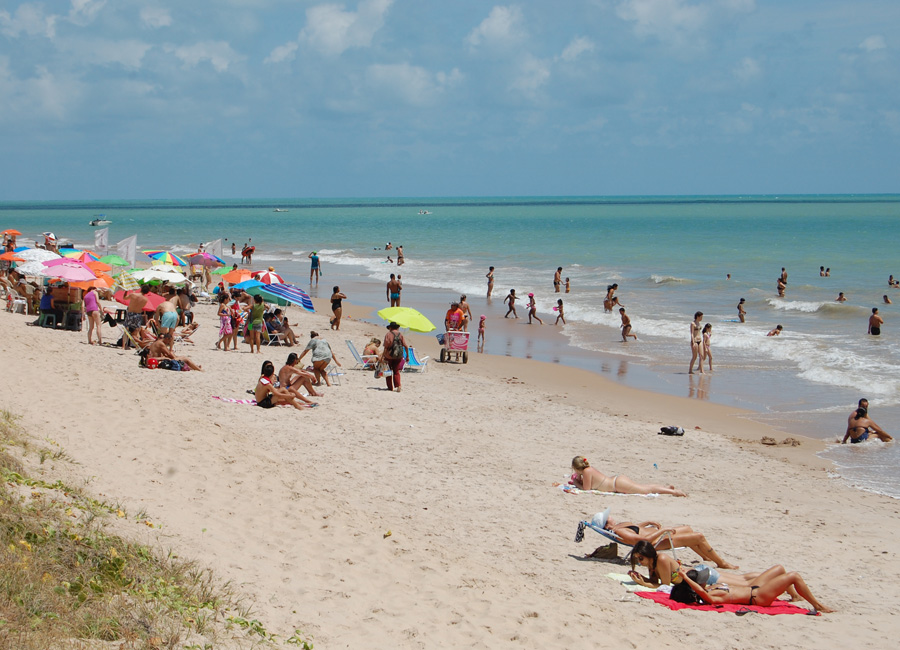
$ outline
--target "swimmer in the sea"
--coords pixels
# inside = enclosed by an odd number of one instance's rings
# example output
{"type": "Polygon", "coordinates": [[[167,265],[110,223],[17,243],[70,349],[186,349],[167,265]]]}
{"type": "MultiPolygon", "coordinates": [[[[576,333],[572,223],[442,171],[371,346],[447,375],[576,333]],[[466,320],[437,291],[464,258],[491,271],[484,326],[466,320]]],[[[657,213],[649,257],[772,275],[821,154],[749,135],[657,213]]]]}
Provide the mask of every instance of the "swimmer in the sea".
{"type": "Polygon", "coordinates": [[[779,324],[774,329],[767,333],[768,338],[769,337],[778,336],[782,333],[783,329],[783,325],[779,324]]]}
{"type": "Polygon", "coordinates": [[[878,313],[878,308],[872,308],[872,314],[869,319],[868,328],[868,334],[875,336],[880,336],[880,329],[884,322],[882,318],[878,313]]]}

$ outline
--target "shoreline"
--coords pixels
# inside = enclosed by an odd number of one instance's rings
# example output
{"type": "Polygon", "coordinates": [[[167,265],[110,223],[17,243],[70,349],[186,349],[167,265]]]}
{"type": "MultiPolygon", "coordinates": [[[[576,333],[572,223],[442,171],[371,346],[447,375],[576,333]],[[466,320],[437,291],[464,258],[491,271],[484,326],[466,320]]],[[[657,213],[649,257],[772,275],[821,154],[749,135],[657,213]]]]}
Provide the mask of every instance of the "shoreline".
{"type": "MultiPolygon", "coordinates": [[[[854,634],[863,646],[882,647],[892,635],[900,562],[891,545],[900,524],[895,499],[851,489],[816,466],[812,445],[762,450],[752,439],[770,430],[725,407],[627,389],[591,373],[548,363],[474,354],[467,365],[430,363],[427,373],[403,375],[404,392],[388,394],[369,372],[346,370],[341,386],[328,389],[315,410],[263,409],[216,401],[209,396],[241,397],[253,383],[264,357],[279,362],[288,350],[264,348],[264,355],[215,351],[214,307],[200,305],[195,314],[201,325],[195,346],[181,349],[204,366],[206,373],[140,370],[134,353],[86,346],[84,333],[28,328],[22,315],[0,313],[0,326],[10,342],[0,354],[7,371],[0,379],[2,401],[32,434],[55,441],[76,464],[68,469],[97,492],[117,499],[162,525],[141,534],[181,554],[198,558],[253,597],[257,615],[273,632],[303,629],[316,644],[359,646],[377,634],[389,647],[515,647],[553,644],[568,647],[601,634],[613,645],[658,642],[661,628],[667,631],[670,647],[719,648],[719,636],[752,637],[755,647],[773,648],[827,647],[835,635],[854,634]],[[577,522],[609,505],[617,518],[692,524],[731,560],[750,570],[781,563],[803,574],[817,598],[840,611],[823,617],[736,618],[704,613],[687,615],[634,599],[604,574],[625,569],[621,561],[584,560],[583,554],[604,541],[593,537],[579,547],[572,540],[577,522]],[[690,494],[688,498],[566,494],[551,485],[563,477],[573,454],[586,454],[601,471],[625,474],[639,481],[672,483],[690,494]],[[875,601],[856,561],[846,562],[847,530],[854,530],[869,573],[880,576],[880,596],[875,601]],[[657,436],[660,424],[684,426],[685,437],[657,436]],[[809,536],[814,530],[816,553],[809,553],[809,536]],[[731,439],[745,432],[751,442],[731,439]]],[[[317,298],[317,314],[290,313],[299,334],[317,328],[347,366],[346,337],[359,345],[385,327],[355,319],[366,315],[349,307],[340,335],[329,331],[327,305],[317,298]]],[[[413,342],[429,355],[433,337],[412,335],[413,342]]]]}

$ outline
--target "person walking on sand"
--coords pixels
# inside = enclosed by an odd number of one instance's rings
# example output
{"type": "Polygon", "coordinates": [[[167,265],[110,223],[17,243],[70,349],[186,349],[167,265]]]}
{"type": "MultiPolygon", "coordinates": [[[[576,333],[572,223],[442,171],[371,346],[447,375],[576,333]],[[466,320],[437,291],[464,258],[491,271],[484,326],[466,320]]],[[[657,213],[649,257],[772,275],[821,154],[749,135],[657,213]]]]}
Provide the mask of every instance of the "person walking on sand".
{"type": "Polygon", "coordinates": [[[96,287],[90,286],[83,295],[82,305],[83,311],[86,315],[89,325],[87,336],[89,345],[93,345],[93,339],[92,334],[96,329],[99,346],[103,344],[102,338],[101,319],[101,312],[97,297],[96,287]]]}
{"type": "Polygon", "coordinates": [[[557,303],[557,307],[555,308],[558,313],[555,324],[556,325],[560,324],[559,323],[561,319],[565,326],[566,322],[564,316],[564,307],[562,299],[558,299],[557,303]]]}
{"type": "Polygon", "coordinates": [[[485,328],[486,316],[481,314],[479,322],[477,336],[477,343],[480,351],[484,350],[483,349],[485,334],[485,328]]]}
{"type": "Polygon", "coordinates": [[[631,333],[632,327],[630,319],[625,312],[625,308],[620,308],[619,311],[621,318],[621,323],[622,337],[624,342],[627,342],[629,336],[637,340],[637,336],[631,333]]]}
{"type": "Polygon", "coordinates": [[[321,263],[317,251],[312,251],[308,257],[311,261],[310,276],[310,285],[313,285],[313,280],[315,277],[315,284],[317,287],[321,271],[321,263]]]}
{"type": "Polygon", "coordinates": [[[555,273],[553,281],[554,291],[555,293],[559,293],[561,289],[561,281],[562,283],[561,274],[564,267],[558,267],[555,273]]]}
{"type": "Polygon", "coordinates": [[[703,340],[703,353],[708,362],[708,368],[711,373],[712,369],[711,338],[712,323],[707,323],[702,330],[703,340]]]}
{"type": "Polygon", "coordinates": [[[703,359],[703,339],[701,322],[703,317],[703,312],[697,311],[694,316],[694,320],[690,323],[690,336],[692,356],[689,368],[689,374],[693,374],[694,361],[698,361],[698,369],[701,374],[704,372],[702,363],[703,359]]]}
{"type": "Polygon", "coordinates": [[[878,312],[878,308],[872,308],[872,314],[869,319],[868,326],[868,334],[875,336],[880,336],[881,327],[884,322],[878,312]]]}
{"type": "Polygon", "coordinates": [[[738,316],[740,322],[743,323],[745,322],[746,312],[744,307],[745,303],[745,299],[741,298],[737,306],[738,316]]]}
{"type": "Polygon", "coordinates": [[[391,307],[400,307],[401,297],[402,285],[395,275],[396,274],[390,274],[390,279],[386,286],[386,297],[389,302],[391,307]]]}
{"type": "Polygon", "coordinates": [[[331,306],[333,313],[333,317],[330,322],[331,328],[333,330],[340,330],[340,325],[342,314],[342,300],[347,299],[347,296],[341,292],[339,286],[334,286],[331,298],[331,306]]]}
{"type": "Polygon", "coordinates": [[[509,314],[512,313],[517,320],[518,316],[515,307],[515,302],[517,298],[515,293],[515,289],[510,289],[509,293],[505,299],[504,297],[504,303],[508,302],[509,308],[504,318],[508,318],[509,314]]]}
{"type": "Polygon", "coordinates": [[[408,347],[404,337],[400,331],[400,327],[396,322],[392,322],[387,326],[388,332],[384,341],[384,345],[379,362],[385,364],[389,367],[390,374],[385,373],[386,386],[389,391],[401,392],[401,385],[400,372],[402,368],[402,363],[408,352],[408,347]]]}
{"type": "Polygon", "coordinates": [[[494,266],[490,266],[487,275],[486,273],[487,283],[487,298],[491,298],[494,285],[494,266]]]}
{"type": "Polygon", "coordinates": [[[532,324],[532,318],[536,319],[541,325],[543,322],[536,314],[536,301],[533,293],[528,293],[529,301],[527,305],[529,319],[528,324],[532,324]]]}

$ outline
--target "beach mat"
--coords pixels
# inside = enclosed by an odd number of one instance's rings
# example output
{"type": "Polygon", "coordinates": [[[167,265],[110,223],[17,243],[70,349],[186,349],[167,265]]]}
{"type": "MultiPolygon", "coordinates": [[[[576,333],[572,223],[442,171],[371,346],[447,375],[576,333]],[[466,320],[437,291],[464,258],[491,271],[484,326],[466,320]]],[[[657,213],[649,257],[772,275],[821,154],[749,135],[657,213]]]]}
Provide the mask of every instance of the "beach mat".
{"type": "Polygon", "coordinates": [[[656,593],[656,588],[643,586],[636,583],[632,579],[628,574],[616,573],[608,573],[607,577],[621,584],[629,593],[646,592],[651,592],[656,593]]]}
{"type": "Polygon", "coordinates": [[[815,611],[803,608],[786,601],[777,600],[767,607],[735,604],[707,605],[688,605],[671,600],[669,594],[652,591],[638,591],[636,595],[656,602],[672,610],[690,609],[697,610],[735,613],[741,615],[752,612],[769,615],[790,614],[818,615],[815,611]]]}
{"type": "MultiPolygon", "coordinates": [[[[243,405],[257,405],[256,399],[243,399],[229,398],[218,396],[213,395],[212,398],[228,403],[238,404],[243,405]]],[[[293,408],[290,404],[280,404],[275,407],[288,407],[293,408]]],[[[313,405],[303,405],[307,408],[312,408],[313,406],[317,406],[317,404],[313,405]]]]}

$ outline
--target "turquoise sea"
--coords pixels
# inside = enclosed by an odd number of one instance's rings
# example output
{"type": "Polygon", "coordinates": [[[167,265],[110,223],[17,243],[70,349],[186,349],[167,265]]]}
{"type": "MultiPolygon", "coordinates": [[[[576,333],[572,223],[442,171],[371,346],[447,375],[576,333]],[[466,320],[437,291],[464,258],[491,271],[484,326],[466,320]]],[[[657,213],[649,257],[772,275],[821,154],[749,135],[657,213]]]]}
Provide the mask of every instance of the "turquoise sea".
{"type": "MultiPolygon", "coordinates": [[[[487,198],[34,202],[0,203],[0,230],[13,227],[23,232],[23,241],[50,230],[79,244],[92,244],[94,229],[87,224],[97,213],[108,215],[111,244],[136,233],[139,248],[167,248],[181,253],[196,250],[197,244],[221,238],[240,246],[253,239],[255,267],[272,265],[302,286],[308,277],[308,252],[318,250],[326,273],[320,295],[325,296],[333,284],[358,283],[353,301],[381,307],[386,276],[398,269],[385,261],[384,243],[403,244],[407,263],[401,268],[407,305],[419,306],[438,323],[450,298],[466,292],[474,312],[489,315],[488,352],[531,357],[588,367],[629,385],[742,407],[757,412],[757,418],[784,430],[831,440],[842,435],[847,416],[861,396],[869,398],[872,417],[889,432],[897,433],[900,420],[900,290],[888,288],[888,275],[900,276],[896,231],[900,223],[900,195],[820,195],[808,196],[487,198]],[[568,325],[561,329],[569,353],[529,343],[529,328],[511,328],[501,301],[511,287],[522,297],[534,291],[541,317],[553,323],[556,298],[563,297],[568,325]],[[713,326],[714,373],[705,376],[687,375],[689,322],[698,309],[713,326]],[[602,300],[608,284],[615,282],[640,340],[624,345],[619,336],[619,314],[604,313],[602,300]],[[571,294],[553,295],[552,276],[558,265],[571,280],[571,294]],[[882,337],[867,336],[867,319],[876,306],[885,320],[882,337]],[[775,284],[783,266],[789,274],[786,298],[777,298],[775,284]],[[487,267],[496,266],[494,299],[485,300],[487,267]],[[746,298],[747,323],[734,323],[737,301],[746,298]],[[781,338],[764,336],[779,323],[785,327],[781,338]],[[830,277],[820,277],[820,265],[831,269],[830,277]],[[834,302],[842,290],[848,302],[834,302]],[[882,304],[886,293],[896,304],[882,304]]],[[[843,476],[859,486],[900,497],[900,445],[872,444],[836,447],[825,452],[843,476]]]]}

